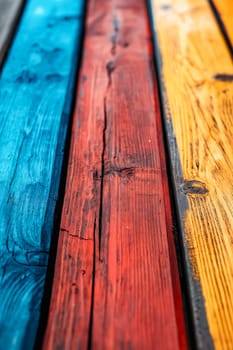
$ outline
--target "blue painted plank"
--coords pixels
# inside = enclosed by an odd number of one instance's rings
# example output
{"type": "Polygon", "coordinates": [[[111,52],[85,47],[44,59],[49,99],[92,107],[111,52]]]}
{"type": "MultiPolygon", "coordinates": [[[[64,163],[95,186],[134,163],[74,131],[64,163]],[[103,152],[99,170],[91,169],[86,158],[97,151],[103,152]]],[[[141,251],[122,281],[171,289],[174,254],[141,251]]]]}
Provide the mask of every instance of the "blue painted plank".
{"type": "Polygon", "coordinates": [[[79,52],[85,0],[28,0],[21,22],[8,57],[0,76],[0,266],[0,349],[31,349],[34,343],[37,329],[47,267],[53,218],[58,189],[64,145],[74,84],[74,79],[79,52]]]}
{"type": "Polygon", "coordinates": [[[23,0],[0,0],[0,63],[1,65],[4,58],[11,41],[15,28],[23,7],[25,1],[23,0]]]}

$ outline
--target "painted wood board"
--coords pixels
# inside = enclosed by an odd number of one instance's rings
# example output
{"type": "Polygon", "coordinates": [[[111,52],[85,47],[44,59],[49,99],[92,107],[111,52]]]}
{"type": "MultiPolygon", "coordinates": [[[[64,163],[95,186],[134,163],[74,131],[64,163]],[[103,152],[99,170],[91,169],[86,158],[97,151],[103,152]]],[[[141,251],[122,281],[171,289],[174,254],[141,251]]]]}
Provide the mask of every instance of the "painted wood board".
{"type": "Polygon", "coordinates": [[[151,13],[154,26],[154,38],[158,45],[156,53],[159,65],[161,89],[163,98],[165,122],[177,201],[178,213],[180,221],[184,257],[194,325],[193,334],[196,338],[198,349],[232,349],[233,345],[233,304],[232,300],[233,286],[233,249],[232,245],[233,233],[233,194],[232,173],[233,161],[232,154],[233,148],[232,144],[233,132],[232,121],[233,99],[233,62],[208,1],[196,0],[151,0],[151,13]]]}
{"type": "Polygon", "coordinates": [[[98,1],[90,0],[88,6],[82,67],[81,66],[74,117],[66,189],[62,217],[48,323],[44,341],[44,349],[62,348],[77,349],[186,349],[186,339],[181,296],[172,232],[171,212],[169,199],[159,106],[155,75],[152,64],[152,47],[146,3],[142,0],[135,1],[131,0],[98,1]]]}
{"type": "Polygon", "coordinates": [[[24,0],[0,0],[0,64],[1,64],[9,46],[17,23],[22,10],[23,6],[25,2],[24,0]]]}
{"type": "Polygon", "coordinates": [[[233,52],[233,4],[232,0],[223,0],[225,1],[219,0],[211,0],[211,2],[216,10],[216,12],[220,19],[223,26],[226,31],[226,35],[227,35],[231,44],[232,50],[233,52]]]}
{"type": "Polygon", "coordinates": [[[0,327],[0,349],[31,349],[35,340],[46,273],[50,244],[54,210],[56,203],[64,144],[70,109],[73,80],[76,71],[84,5],[84,1],[73,2],[72,0],[41,0],[39,4],[37,0],[28,0],[12,46],[0,76],[0,215],[1,219],[0,232],[0,327]]]}

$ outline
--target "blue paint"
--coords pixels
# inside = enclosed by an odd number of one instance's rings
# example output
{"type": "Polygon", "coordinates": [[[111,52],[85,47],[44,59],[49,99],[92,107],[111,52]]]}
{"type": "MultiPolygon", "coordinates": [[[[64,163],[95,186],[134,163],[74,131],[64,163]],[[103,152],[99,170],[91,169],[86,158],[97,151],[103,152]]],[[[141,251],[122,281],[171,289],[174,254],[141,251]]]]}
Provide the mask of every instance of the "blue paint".
{"type": "Polygon", "coordinates": [[[85,0],[28,0],[18,31],[6,62],[0,75],[0,302],[0,349],[32,349],[37,330],[46,273],[55,203],[56,203],[65,139],[74,85],[74,79],[77,63],[85,0]]]}

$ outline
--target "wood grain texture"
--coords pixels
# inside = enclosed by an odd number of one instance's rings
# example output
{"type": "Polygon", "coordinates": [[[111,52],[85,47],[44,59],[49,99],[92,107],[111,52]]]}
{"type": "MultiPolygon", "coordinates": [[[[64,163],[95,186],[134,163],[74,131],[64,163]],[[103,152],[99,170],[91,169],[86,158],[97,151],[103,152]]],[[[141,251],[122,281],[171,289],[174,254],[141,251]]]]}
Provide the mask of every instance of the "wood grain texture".
{"type": "Polygon", "coordinates": [[[175,349],[186,349],[186,340],[180,288],[172,232],[171,213],[165,164],[161,125],[156,84],[152,61],[151,35],[145,1],[124,0],[98,1],[90,0],[87,17],[83,60],[80,74],[74,118],[66,190],[61,225],[49,318],[44,341],[44,349],[175,349]]]}
{"type": "Polygon", "coordinates": [[[75,2],[71,0],[51,1],[41,0],[39,6],[37,0],[28,0],[26,7],[12,47],[2,70],[0,80],[0,215],[1,219],[0,232],[0,343],[0,349],[32,349],[37,329],[49,251],[54,209],[57,199],[57,192],[66,131],[68,121],[70,98],[66,99],[66,92],[70,92],[76,68],[78,54],[77,49],[80,41],[81,19],[84,1],[75,2]],[[58,174],[58,178],[51,178],[54,173],[58,174]]]}
{"type": "Polygon", "coordinates": [[[13,34],[22,9],[25,2],[24,0],[0,0],[0,66],[2,62],[9,47],[12,37],[13,34]]]}
{"type": "Polygon", "coordinates": [[[160,53],[156,54],[160,61],[160,76],[163,95],[165,119],[173,171],[184,249],[186,269],[188,274],[188,287],[190,292],[192,307],[192,314],[195,326],[193,333],[196,337],[198,349],[233,349],[233,305],[232,301],[233,285],[233,251],[232,247],[233,237],[233,195],[232,172],[233,163],[232,152],[233,129],[232,124],[233,98],[233,63],[208,1],[196,0],[152,0],[151,6],[155,35],[160,53]]]}
{"type": "Polygon", "coordinates": [[[222,23],[225,29],[231,43],[232,49],[233,51],[233,1],[231,0],[223,0],[225,1],[219,0],[211,0],[212,3],[220,17],[222,23]]]}

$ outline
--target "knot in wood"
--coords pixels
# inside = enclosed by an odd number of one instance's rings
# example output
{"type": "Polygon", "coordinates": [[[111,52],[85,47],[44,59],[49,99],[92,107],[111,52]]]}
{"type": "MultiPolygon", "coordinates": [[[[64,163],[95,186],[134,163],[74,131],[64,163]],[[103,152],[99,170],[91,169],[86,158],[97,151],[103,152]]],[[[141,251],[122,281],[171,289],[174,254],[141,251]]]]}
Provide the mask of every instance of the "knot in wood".
{"type": "Polygon", "coordinates": [[[188,195],[204,195],[209,192],[207,188],[206,189],[206,184],[198,180],[188,180],[190,181],[185,181],[181,187],[182,192],[188,195]]]}

